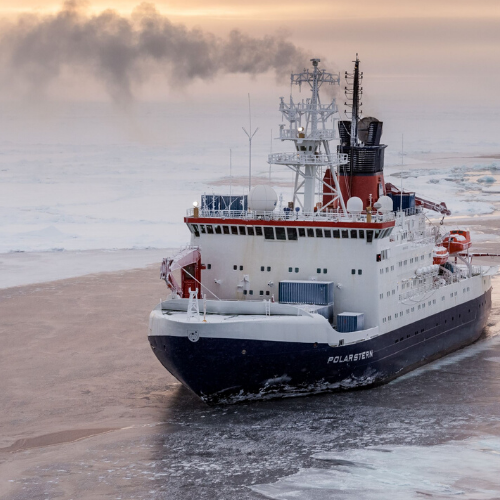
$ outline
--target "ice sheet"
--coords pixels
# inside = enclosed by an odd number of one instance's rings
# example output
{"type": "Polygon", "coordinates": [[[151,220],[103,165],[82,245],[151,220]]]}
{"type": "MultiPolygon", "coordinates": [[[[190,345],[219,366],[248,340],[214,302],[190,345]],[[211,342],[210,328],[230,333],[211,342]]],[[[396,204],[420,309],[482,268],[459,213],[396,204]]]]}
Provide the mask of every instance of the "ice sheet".
{"type": "Polygon", "coordinates": [[[157,264],[159,278],[161,259],[171,255],[177,250],[167,249],[145,249],[143,250],[123,250],[36,252],[0,254],[0,288],[6,288],[34,283],[39,283],[75,277],[102,272],[110,272],[143,267],[150,265],[157,264]]]}
{"type": "Polygon", "coordinates": [[[295,474],[279,479],[276,483],[251,486],[251,489],[271,499],[288,500],[324,500],[324,498],[370,500],[386,500],[393,497],[399,500],[419,499],[428,497],[446,499],[459,497],[474,500],[485,500],[497,497],[500,485],[498,473],[500,469],[500,438],[493,436],[485,436],[462,441],[457,441],[434,446],[406,446],[354,449],[341,452],[322,452],[312,455],[319,467],[304,468],[295,474]]]}

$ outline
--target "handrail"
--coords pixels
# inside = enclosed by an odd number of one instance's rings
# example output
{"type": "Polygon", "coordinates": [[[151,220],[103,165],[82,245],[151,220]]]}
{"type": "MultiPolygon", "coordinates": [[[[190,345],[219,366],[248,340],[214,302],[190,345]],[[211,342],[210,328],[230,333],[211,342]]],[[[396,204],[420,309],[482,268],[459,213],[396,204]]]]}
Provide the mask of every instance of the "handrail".
{"type": "Polygon", "coordinates": [[[323,153],[319,154],[304,152],[287,152],[285,153],[275,153],[268,155],[268,163],[275,164],[291,164],[289,165],[297,164],[304,165],[308,164],[313,165],[342,165],[348,162],[348,154],[325,154],[323,153]]]}
{"type": "MultiPolygon", "coordinates": [[[[366,223],[367,219],[367,215],[366,211],[353,214],[345,214],[339,211],[328,212],[324,211],[314,212],[278,211],[267,212],[261,211],[227,210],[198,209],[198,217],[205,218],[222,218],[248,220],[281,221],[305,221],[348,222],[366,223]]],[[[371,216],[372,223],[377,223],[394,221],[395,217],[393,212],[386,213],[374,212],[371,216]]],[[[193,217],[196,209],[190,208],[186,212],[187,217],[193,217]]]]}

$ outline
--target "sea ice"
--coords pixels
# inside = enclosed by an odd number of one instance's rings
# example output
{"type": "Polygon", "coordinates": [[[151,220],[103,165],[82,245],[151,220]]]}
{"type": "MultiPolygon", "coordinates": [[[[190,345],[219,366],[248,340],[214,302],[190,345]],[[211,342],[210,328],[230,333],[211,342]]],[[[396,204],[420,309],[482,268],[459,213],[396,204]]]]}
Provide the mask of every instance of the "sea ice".
{"type": "Polygon", "coordinates": [[[312,458],[325,463],[328,468],[302,468],[295,474],[279,479],[276,483],[251,486],[251,489],[271,499],[288,500],[322,500],[326,498],[368,500],[386,500],[393,497],[399,500],[420,499],[424,497],[435,497],[443,499],[462,497],[471,500],[485,500],[497,497],[500,490],[498,471],[500,467],[500,438],[493,436],[484,436],[461,441],[455,441],[434,446],[402,446],[354,449],[340,452],[322,452],[314,454],[312,458]]]}

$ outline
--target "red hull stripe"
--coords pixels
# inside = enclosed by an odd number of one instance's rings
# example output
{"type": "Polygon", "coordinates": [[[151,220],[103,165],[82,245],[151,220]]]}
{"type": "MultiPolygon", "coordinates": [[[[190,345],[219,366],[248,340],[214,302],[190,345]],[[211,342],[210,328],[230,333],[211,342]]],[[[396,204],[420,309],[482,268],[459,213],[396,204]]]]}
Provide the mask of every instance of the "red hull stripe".
{"type": "Polygon", "coordinates": [[[395,221],[391,221],[379,223],[367,223],[347,222],[303,221],[287,220],[277,221],[253,220],[213,218],[192,218],[184,217],[185,223],[225,225],[263,226],[268,226],[281,227],[285,226],[296,227],[312,227],[335,228],[370,229],[382,229],[395,226],[395,221]]]}

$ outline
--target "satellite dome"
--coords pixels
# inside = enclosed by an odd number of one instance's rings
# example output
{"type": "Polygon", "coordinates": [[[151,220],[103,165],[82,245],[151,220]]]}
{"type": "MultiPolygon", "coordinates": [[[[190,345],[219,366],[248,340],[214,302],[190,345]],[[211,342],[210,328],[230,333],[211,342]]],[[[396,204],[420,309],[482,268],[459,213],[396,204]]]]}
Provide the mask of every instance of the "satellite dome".
{"type": "Polygon", "coordinates": [[[275,191],[270,186],[266,185],[258,185],[251,189],[248,199],[249,210],[260,212],[271,212],[275,209],[277,202],[277,195],[275,191]]]}
{"type": "Polygon", "coordinates": [[[362,200],[358,197],[352,197],[348,199],[347,204],[347,211],[350,213],[361,213],[363,210],[363,204],[362,200]]]}
{"type": "Polygon", "coordinates": [[[385,195],[380,197],[376,203],[374,204],[374,208],[376,208],[379,212],[384,213],[390,212],[393,211],[393,201],[391,197],[385,195]]]}

